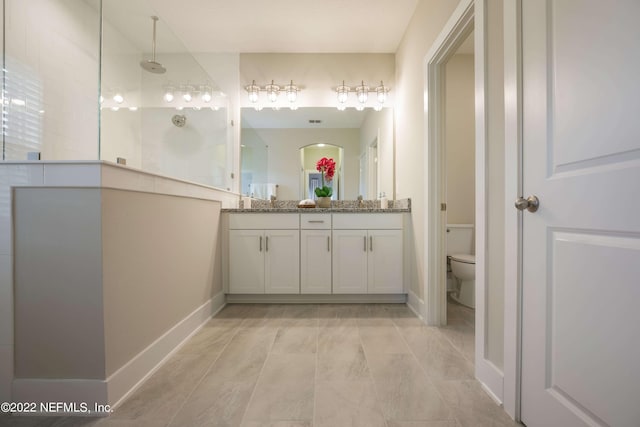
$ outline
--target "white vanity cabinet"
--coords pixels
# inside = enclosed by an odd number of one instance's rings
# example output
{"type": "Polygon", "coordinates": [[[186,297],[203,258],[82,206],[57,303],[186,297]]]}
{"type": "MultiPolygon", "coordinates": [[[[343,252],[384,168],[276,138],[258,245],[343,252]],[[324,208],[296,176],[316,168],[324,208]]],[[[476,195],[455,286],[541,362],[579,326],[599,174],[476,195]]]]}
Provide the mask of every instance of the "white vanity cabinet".
{"type": "Polygon", "coordinates": [[[299,215],[282,213],[274,214],[265,214],[261,213],[251,214],[229,214],[229,293],[236,294],[300,294],[300,252],[299,215]]]}
{"type": "Polygon", "coordinates": [[[387,213],[382,214],[372,213],[357,214],[347,213],[341,214],[337,213],[333,215],[333,293],[352,294],[374,293],[383,294],[403,293],[403,214],[387,213]]]}
{"type": "Polygon", "coordinates": [[[331,213],[300,213],[300,289],[302,294],[332,294],[332,272],[331,223],[331,213]]]}

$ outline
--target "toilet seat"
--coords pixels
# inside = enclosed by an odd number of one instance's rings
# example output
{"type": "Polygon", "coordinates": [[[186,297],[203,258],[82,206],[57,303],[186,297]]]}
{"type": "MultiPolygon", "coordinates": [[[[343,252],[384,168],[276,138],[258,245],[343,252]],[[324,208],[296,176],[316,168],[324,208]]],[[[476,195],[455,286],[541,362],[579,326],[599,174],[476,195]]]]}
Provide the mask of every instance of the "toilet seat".
{"type": "Polygon", "coordinates": [[[452,261],[455,261],[467,264],[475,264],[475,255],[469,254],[454,254],[450,256],[452,261]]]}

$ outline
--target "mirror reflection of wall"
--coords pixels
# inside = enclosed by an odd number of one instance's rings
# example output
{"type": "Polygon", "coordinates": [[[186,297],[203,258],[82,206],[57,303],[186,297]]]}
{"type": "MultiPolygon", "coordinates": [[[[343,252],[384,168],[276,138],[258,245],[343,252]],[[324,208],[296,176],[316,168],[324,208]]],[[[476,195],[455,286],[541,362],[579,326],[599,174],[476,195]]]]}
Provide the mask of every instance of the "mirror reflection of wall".
{"type": "Polygon", "coordinates": [[[281,200],[297,200],[308,197],[306,171],[315,168],[315,162],[324,156],[309,156],[311,160],[308,165],[301,166],[301,148],[323,144],[341,147],[337,186],[339,191],[334,191],[334,199],[354,200],[361,194],[366,198],[375,198],[376,190],[364,192],[361,183],[361,157],[363,153],[368,160],[371,141],[377,141],[380,182],[385,177],[387,195],[393,195],[393,113],[388,107],[379,112],[372,109],[339,111],[331,107],[314,107],[295,110],[283,109],[278,110],[264,109],[260,111],[250,108],[242,108],[241,155],[248,155],[250,159],[241,159],[241,186],[243,194],[248,194],[249,185],[260,182],[278,186],[277,198],[281,200]]]}

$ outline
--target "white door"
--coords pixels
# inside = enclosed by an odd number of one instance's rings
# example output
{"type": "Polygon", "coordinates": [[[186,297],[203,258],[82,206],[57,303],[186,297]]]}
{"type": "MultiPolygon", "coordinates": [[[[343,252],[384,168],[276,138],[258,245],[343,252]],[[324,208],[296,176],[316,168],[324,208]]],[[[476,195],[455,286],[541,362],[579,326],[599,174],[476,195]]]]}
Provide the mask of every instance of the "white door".
{"type": "Polygon", "coordinates": [[[368,279],[368,293],[394,294],[403,292],[403,255],[402,230],[369,230],[368,279]]]}
{"type": "Polygon", "coordinates": [[[300,292],[299,235],[299,230],[265,230],[265,293],[280,294],[299,294],[300,292]]]}
{"type": "Polygon", "coordinates": [[[523,159],[523,196],[536,195],[541,203],[536,213],[523,211],[523,297],[521,419],[529,427],[613,426],[618,427],[640,427],[640,209],[640,0],[524,0],[522,5],[523,159]]]}
{"type": "Polygon", "coordinates": [[[301,294],[331,294],[331,261],[331,230],[301,230],[301,248],[300,252],[301,260],[301,294]]]}
{"type": "Polygon", "coordinates": [[[333,293],[338,294],[362,294],[367,293],[367,255],[368,251],[367,230],[333,230],[333,293]]]}
{"type": "Polygon", "coordinates": [[[259,294],[265,292],[264,283],[264,236],[262,230],[230,230],[229,235],[229,292],[233,294],[239,293],[248,294],[259,294]]]}

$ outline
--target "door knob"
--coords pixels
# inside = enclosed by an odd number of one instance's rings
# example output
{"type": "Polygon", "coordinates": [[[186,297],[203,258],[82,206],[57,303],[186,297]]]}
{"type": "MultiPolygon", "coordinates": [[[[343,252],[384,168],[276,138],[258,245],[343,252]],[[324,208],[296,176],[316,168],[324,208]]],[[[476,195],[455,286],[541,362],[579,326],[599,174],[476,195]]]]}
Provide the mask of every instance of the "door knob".
{"type": "Polygon", "coordinates": [[[531,195],[526,199],[519,197],[515,202],[515,206],[518,210],[522,211],[522,210],[526,209],[530,212],[536,212],[539,207],[539,199],[535,195],[531,195]]]}

